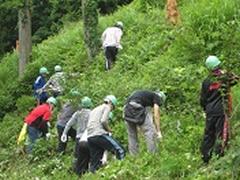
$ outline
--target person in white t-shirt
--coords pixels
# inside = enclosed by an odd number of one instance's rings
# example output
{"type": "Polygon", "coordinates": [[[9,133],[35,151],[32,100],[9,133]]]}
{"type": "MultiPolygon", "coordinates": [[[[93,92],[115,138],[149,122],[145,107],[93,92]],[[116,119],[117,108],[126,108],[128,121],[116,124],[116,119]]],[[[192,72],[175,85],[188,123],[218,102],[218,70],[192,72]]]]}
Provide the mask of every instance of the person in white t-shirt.
{"type": "Polygon", "coordinates": [[[111,69],[113,65],[116,60],[116,56],[118,52],[118,49],[122,49],[122,47],[120,43],[121,38],[123,33],[123,24],[122,22],[118,22],[113,26],[115,27],[108,27],[103,33],[101,38],[102,42],[102,45],[105,51],[106,67],[106,69],[107,71],[111,69]]]}

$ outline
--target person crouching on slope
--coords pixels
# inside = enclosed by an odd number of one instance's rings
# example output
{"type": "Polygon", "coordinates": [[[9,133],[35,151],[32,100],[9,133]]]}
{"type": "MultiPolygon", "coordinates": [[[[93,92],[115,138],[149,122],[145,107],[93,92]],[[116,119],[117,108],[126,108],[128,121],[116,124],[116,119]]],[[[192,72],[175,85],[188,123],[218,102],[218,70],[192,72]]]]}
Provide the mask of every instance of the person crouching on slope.
{"type": "Polygon", "coordinates": [[[30,144],[27,150],[27,152],[31,152],[34,146],[35,141],[40,138],[42,137],[46,137],[46,135],[48,132],[48,127],[49,121],[51,117],[52,112],[54,108],[57,104],[57,100],[55,98],[51,97],[47,99],[46,103],[45,103],[34,108],[27,116],[24,121],[26,124],[27,122],[27,130],[30,141],[30,144]]]}
{"type": "Polygon", "coordinates": [[[102,164],[101,159],[105,150],[112,152],[115,154],[117,159],[123,159],[125,156],[125,151],[120,145],[113,137],[108,134],[112,132],[108,125],[109,121],[109,114],[112,109],[117,105],[117,100],[115,96],[113,95],[109,95],[104,99],[104,103],[93,109],[90,115],[89,120],[88,127],[87,125],[88,140],[90,151],[91,160],[90,161],[90,170],[93,174],[102,164]]]}
{"type": "Polygon", "coordinates": [[[201,151],[202,155],[202,159],[204,163],[208,163],[212,156],[213,148],[216,142],[216,138],[220,140],[220,143],[216,144],[216,150],[215,152],[218,157],[224,156],[224,149],[227,145],[227,142],[229,138],[228,125],[228,118],[230,113],[229,108],[230,100],[229,102],[230,92],[230,87],[236,84],[239,79],[239,76],[237,76],[232,73],[226,73],[222,70],[220,66],[221,62],[216,56],[209,56],[206,60],[205,64],[210,71],[210,76],[203,81],[202,86],[200,103],[203,109],[206,114],[206,122],[204,136],[202,142],[201,151]]]}
{"type": "MultiPolygon", "coordinates": [[[[84,163],[82,159],[85,157],[82,157],[81,153],[81,149],[79,140],[82,138],[83,134],[87,127],[88,122],[90,113],[91,112],[92,102],[90,98],[88,97],[84,97],[81,102],[82,109],[75,112],[71,118],[67,123],[64,130],[62,135],[61,138],[62,141],[65,142],[67,141],[67,135],[70,128],[76,123],[77,125],[77,131],[75,143],[75,150],[74,154],[75,160],[73,167],[74,167],[74,172],[78,175],[80,176],[85,170],[82,166],[86,167],[81,163],[85,164],[84,163]]],[[[86,146],[82,147],[85,148],[85,147],[86,146]]]]}
{"type": "Polygon", "coordinates": [[[139,151],[137,126],[139,126],[144,134],[146,141],[147,147],[149,152],[156,156],[157,152],[157,140],[162,141],[162,135],[160,130],[160,126],[159,107],[165,103],[166,97],[163,92],[155,92],[148,90],[137,90],[130,95],[127,100],[124,107],[123,113],[123,117],[126,121],[126,126],[128,134],[128,139],[129,151],[132,156],[135,156],[139,151]],[[155,127],[153,121],[153,120],[152,107],[154,111],[154,115],[155,127]]]}

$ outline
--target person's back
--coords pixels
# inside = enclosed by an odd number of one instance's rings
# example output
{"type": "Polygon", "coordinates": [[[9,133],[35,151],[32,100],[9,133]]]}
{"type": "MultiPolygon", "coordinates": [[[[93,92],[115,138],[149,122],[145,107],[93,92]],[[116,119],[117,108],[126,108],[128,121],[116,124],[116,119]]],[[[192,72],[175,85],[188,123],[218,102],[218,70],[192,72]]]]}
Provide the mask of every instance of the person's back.
{"type": "Polygon", "coordinates": [[[104,123],[108,121],[108,114],[109,114],[111,109],[110,108],[108,105],[104,104],[103,104],[99,106],[95,108],[94,108],[90,114],[89,121],[87,126],[88,132],[88,137],[99,135],[106,134],[108,134],[108,132],[105,128],[104,130],[103,122],[104,123]]]}
{"type": "Polygon", "coordinates": [[[122,30],[120,28],[116,27],[111,27],[107,28],[104,32],[102,36],[103,46],[104,47],[110,47],[108,46],[113,47],[122,48],[120,44],[120,40],[122,35],[122,30]]]}

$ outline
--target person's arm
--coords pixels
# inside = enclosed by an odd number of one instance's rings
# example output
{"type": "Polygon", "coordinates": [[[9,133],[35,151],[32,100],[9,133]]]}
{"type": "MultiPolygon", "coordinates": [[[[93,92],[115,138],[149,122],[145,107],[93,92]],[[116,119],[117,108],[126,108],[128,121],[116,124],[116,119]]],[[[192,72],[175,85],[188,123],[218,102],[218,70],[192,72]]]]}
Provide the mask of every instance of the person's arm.
{"type": "Polygon", "coordinates": [[[47,82],[41,89],[42,91],[48,88],[52,82],[52,77],[50,77],[50,78],[47,82]]]}
{"type": "Polygon", "coordinates": [[[100,120],[101,123],[103,127],[106,131],[111,132],[111,130],[109,126],[108,125],[109,114],[111,109],[110,110],[110,106],[109,109],[107,106],[104,110],[104,111],[100,120]]]}
{"type": "Polygon", "coordinates": [[[160,122],[159,109],[159,105],[158,104],[154,104],[154,108],[153,106],[154,110],[154,117],[155,125],[158,133],[159,131],[160,133],[160,122]]]}
{"type": "Polygon", "coordinates": [[[205,83],[203,81],[201,93],[200,104],[204,111],[206,111],[207,100],[207,96],[206,87],[205,83]]]}
{"type": "Polygon", "coordinates": [[[63,134],[67,134],[69,130],[73,125],[74,124],[76,123],[78,115],[78,111],[76,112],[75,112],[67,123],[64,129],[63,134]]]}
{"type": "Polygon", "coordinates": [[[106,36],[106,30],[105,30],[102,35],[101,38],[102,43],[104,43],[106,36]]]}
{"type": "Polygon", "coordinates": [[[120,28],[116,35],[116,41],[118,46],[117,47],[117,48],[122,49],[122,47],[120,43],[122,35],[123,34],[121,29],[120,28]]]}

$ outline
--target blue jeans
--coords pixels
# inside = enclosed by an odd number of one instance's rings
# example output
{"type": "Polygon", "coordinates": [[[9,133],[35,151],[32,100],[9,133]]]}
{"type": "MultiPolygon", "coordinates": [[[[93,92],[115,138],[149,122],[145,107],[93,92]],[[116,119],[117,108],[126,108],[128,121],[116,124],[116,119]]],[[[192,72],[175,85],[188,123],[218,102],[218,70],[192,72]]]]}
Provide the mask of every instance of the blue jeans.
{"type": "Polygon", "coordinates": [[[41,132],[37,129],[33,127],[28,125],[27,130],[30,142],[30,144],[27,150],[28,153],[31,152],[34,146],[35,141],[40,138],[41,132]]]}
{"type": "Polygon", "coordinates": [[[97,136],[89,137],[88,140],[90,151],[90,170],[93,174],[102,164],[101,160],[104,152],[104,150],[105,150],[109,151],[115,154],[117,159],[123,159],[125,156],[125,151],[119,142],[118,142],[112,137],[108,135],[99,135],[101,136],[97,136]]]}

